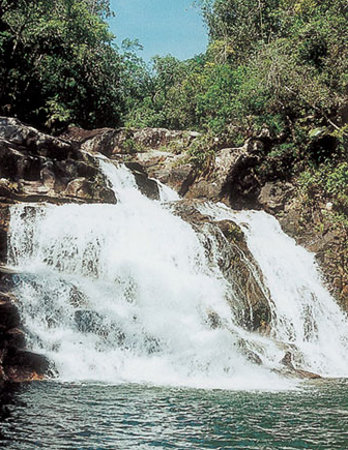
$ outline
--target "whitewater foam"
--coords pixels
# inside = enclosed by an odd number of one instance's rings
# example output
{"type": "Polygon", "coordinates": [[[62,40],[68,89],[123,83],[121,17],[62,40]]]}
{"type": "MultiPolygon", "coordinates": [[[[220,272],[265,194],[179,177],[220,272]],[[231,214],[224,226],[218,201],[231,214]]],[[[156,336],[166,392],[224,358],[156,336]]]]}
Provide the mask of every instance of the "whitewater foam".
{"type": "MultiPolygon", "coordinates": [[[[245,228],[251,250],[262,269],[272,296],[274,340],[239,327],[227,298],[233,288],[223,276],[216,261],[208,261],[199,236],[190,225],[171,212],[164,202],[178,200],[172,191],[162,188],[161,201],[152,201],[141,194],[130,171],[123,166],[118,167],[102,158],[99,165],[114,191],[118,202],[114,205],[44,205],[40,206],[14,205],[11,210],[8,262],[22,272],[18,279],[16,291],[30,347],[33,351],[44,353],[53,362],[59,379],[65,381],[88,380],[122,383],[130,382],[180,386],[235,389],[284,389],[294,384],[272,372],[281,367],[280,361],[284,354],[284,348],[278,341],[294,344],[301,350],[306,367],[326,373],[328,364],[334,364],[335,373],[346,373],[346,364],[340,353],[330,359],[322,347],[312,358],[307,355],[326,343],[321,338],[313,344],[300,333],[306,320],[296,308],[306,309],[311,304],[311,312],[324,320],[325,299],[312,305],[308,299],[314,288],[277,287],[270,272],[283,284],[289,276],[277,255],[261,257],[266,248],[257,244],[258,228],[246,214],[228,212],[245,228]],[[265,362],[263,367],[251,363],[239,345],[243,341],[265,362]],[[282,295],[288,298],[295,290],[298,294],[296,305],[284,306],[276,289],[286,290],[282,295]],[[220,319],[221,327],[213,328],[208,317],[213,311],[220,319]],[[288,336],[293,328],[297,333],[294,340],[288,336]],[[246,227],[242,224],[247,220],[251,223],[246,227]],[[295,319],[294,326],[286,322],[295,319]]],[[[330,300],[327,331],[343,325],[345,319],[337,306],[330,300]]],[[[278,227],[269,229],[267,217],[261,232],[274,234],[283,242],[278,227]]],[[[318,283],[315,292],[325,292],[318,278],[311,283],[318,283]]],[[[342,349],[346,348],[346,335],[340,334],[342,349]]],[[[312,263],[304,257],[303,270],[312,263]]],[[[217,217],[218,213],[210,207],[210,213],[217,217]]],[[[328,339],[330,343],[337,337],[337,333],[328,339]]],[[[319,332],[325,332],[320,321],[319,332]]],[[[257,212],[251,218],[259,217],[257,212]]]]}

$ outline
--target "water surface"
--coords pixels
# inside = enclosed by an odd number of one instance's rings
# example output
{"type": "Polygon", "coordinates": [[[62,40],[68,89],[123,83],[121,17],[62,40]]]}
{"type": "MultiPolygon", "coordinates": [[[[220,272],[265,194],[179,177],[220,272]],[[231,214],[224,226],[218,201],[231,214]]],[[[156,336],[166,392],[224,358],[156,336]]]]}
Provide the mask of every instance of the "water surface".
{"type": "Polygon", "coordinates": [[[320,381],[305,384],[296,390],[284,392],[254,392],[164,388],[135,385],[63,384],[52,382],[31,384],[12,388],[2,395],[1,436],[0,445],[10,449],[32,449],[39,448],[62,449],[165,449],[169,448],[186,449],[348,449],[348,381],[337,381],[320,381]]]}

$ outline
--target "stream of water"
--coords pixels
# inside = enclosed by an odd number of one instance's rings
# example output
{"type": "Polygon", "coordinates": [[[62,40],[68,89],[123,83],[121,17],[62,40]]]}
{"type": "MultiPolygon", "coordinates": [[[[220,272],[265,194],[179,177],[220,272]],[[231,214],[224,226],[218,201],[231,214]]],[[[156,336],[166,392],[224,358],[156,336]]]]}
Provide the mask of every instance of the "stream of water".
{"type": "Polygon", "coordinates": [[[165,386],[181,386],[205,388],[281,390],[291,388],[295,382],[278,375],[285,348],[293,349],[295,365],[328,376],[348,376],[348,335],[345,316],[324,287],[312,256],[284,234],[276,220],[262,212],[236,212],[218,205],[207,205],[200,207],[215,220],[229,219],[239,223],[245,231],[250,249],[262,272],[272,312],[271,334],[268,338],[240,327],[231,304],[231,299],[236,298],[235,289],[222,275],[217,261],[208,259],[199,235],[189,224],[170,211],[166,203],[178,200],[177,194],[161,186],[161,201],[153,201],[141,194],[130,171],[123,166],[118,167],[101,158],[100,165],[118,199],[117,205],[46,205],[40,206],[16,205],[11,208],[9,263],[21,271],[16,291],[31,350],[44,354],[52,361],[55,374],[62,381],[79,381],[86,380],[111,383],[142,383],[165,386]],[[239,348],[242,339],[263,362],[261,366],[250,361],[239,348]],[[208,317],[213,313],[219,320],[220,326],[212,327],[208,317]]]}
{"type": "Polygon", "coordinates": [[[294,366],[330,377],[348,377],[348,342],[347,319],[325,287],[313,256],[283,233],[277,220],[263,212],[231,210],[225,206],[207,203],[199,206],[200,211],[215,221],[230,220],[240,225],[261,275],[255,272],[262,290],[268,298],[271,311],[271,330],[268,337],[244,328],[237,319],[238,293],[219,268],[217,251],[208,257],[201,234],[172,211],[171,205],[179,199],[176,193],[159,184],[161,200],[153,201],[141,194],[130,171],[101,158],[100,167],[117,196],[117,205],[13,205],[11,211],[8,263],[17,269],[16,292],[30,350],[47,355],[52,364],[53,381],[13,387],[1,393],[0,444],[12,449],[48,448],[53,449],[207,448],[216,449],[348,449],[348,389],[345,379],[302,383],[279,375],[285,350],[292,350],[294,366]],[[263,361],[262,365],[255,364],[240,347],[241,340],[263,361]],[[212,326],[209,316],[219,317],[219,326],[212,326]]]}

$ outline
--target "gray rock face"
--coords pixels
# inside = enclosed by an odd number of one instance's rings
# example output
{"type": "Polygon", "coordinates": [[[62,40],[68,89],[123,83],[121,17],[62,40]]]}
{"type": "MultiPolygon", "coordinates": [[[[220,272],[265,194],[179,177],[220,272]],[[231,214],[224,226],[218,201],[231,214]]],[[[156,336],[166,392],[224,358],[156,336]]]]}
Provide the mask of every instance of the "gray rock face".
{"type": "Polygon", "coordinates": [[[134,163],[126,163],[126,165],[132,172],[135,178],[138,187],[142,194],[153,200],[160,200],[160,194],[158,185],[156,181],[150,178],[141,165],[133,162],[134,163]]]}
{"type": "Polygon", "coordinates": [[[71,127],[61,136],[62,138],[79,144],[83,150],[90,152],[97,152],[109,157],[122,154],[133,154],[151,149],[159,149],[162,147],[167,146],[174,142],[181,147],[187,145],[199,135],[199,133],[191,132],[170,130],[162,128],[154,128],[134,129],[122,128],[118,129],[104,128],[91,131],[87,131],[76,127],[71,127]]]}
{"type": "Polygon", "coordinates": [[[94,158],[80,150],[76,144],[67,142],[42,133],[35,129],[25,125],[13,118],[0,117],[0,202],[4,203],[21,202],[19,201],[32,202],[44,201],[53,203],[76,202],[94,203],[101,202],[112,203],[116,202],[115,196],[105,181],[99,170],[97,162],[94,158]]]}
{"type": "Polygon", "coordinates": [[[253,172],[253,169],[258,161],[257,155],[250,154],[247,146],[237,148],[225,148],[220,150],[216,153],[215,158],[209,171],[205,174],[196,176],[186,195],[190,198],[203,198],[215,201],[223,201],[231,205],[235,208],[239,208],[245,206],[250,206],[250,204],[255,204],[259,188],[259,183],[253,172]]]}
{"type": "Polygon", "coordinates": [[[195,178],[195,173],[193,165],[189,162],[186,154],[181,154],[177,155],[173,153],[154,149],[151,149],[145,152],[138,153],[128,160],[133,161],[140,165],[147,172],[149,176],[158,180],[174,189],[183,197],[187,193],[195,178]]]}
{"type": "Polygon", "coordinates": [[[155,178],[174,189],[182,196],[192,199],[203,199],[215,201],[223,201],[237,208],[245,206],[256,205],[260,187],[259,181],[254,173],[254,168],[258,161],[258,157],[250,151],[249,146],[238,148],[225,148],[218,151],[213,159],[209,169],[203,173],[195,165],[188,151],[184,150],[178,154],[172,151],[169,145],[166,150],[155,148],[151,148],[131,154],[119,154],[118,159],[122,161],[129,161],[138,163],[149,176],[155,178]]]}

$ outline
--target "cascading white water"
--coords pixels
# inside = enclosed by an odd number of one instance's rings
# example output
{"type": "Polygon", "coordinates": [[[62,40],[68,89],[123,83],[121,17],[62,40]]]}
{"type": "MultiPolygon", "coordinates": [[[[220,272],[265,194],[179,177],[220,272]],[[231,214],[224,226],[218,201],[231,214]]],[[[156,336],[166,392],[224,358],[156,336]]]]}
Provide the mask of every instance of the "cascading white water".
{"type": "MultiPolygon", "coordinates": [[[[224,214],[243,224],[246,220],[251,226],[245,227],[251,249],[262,270],[272,296],[274,340],[239,327],[229,302],[233,288],[223,276],[216,261],[208,261],[199,236],[188,223],[171,213],[163,202],[150,200],[141,194],[130,171],[123,166],[116,168],[111,162],[101,159],[101,169],[110,182],[118,200],[117,205],[88,205],[40,206],[16,205],[11,208],[10,236],[8,262],[21,271],[16,292],[32,350],[46,354],[54,364],[61,380],[93,380],[111,382],[142,382],[166,385],[245,389],[259,388],[280,389],[289,386],[289,382],[268,369],[281,368],[280,361],[284,355],[284,347],[278,341],[296,345],[302,353],[302,367],[327,373],[347,374],[346,360],[341,354],[347,345],[345,335],[336,330],[332,340],[339,336],[340,349],[334,357],[323,350],[324,318],[328,322],[326,330],[344,327],[344,318],[317,278],[305,286],[294,272],[286,271],[286,265],[266,247],[259,244],[260,233],[265,233],[265,239],[278,239],[282,242],[287,239],[278,228],[268,226],[259,229],[256,223],[260,213],[249,216],[216,207],[208,211],[215,216],[224,214]],[[263,368],[251,363],[240,348],[240,341],[248,342],[248,348],[263,359],[263,368]],[[209,319],[212,312],[219,317],[219,327],[212,327],[209,319]],[[284,305],[295,291],[297,305],[284,305]],[[318,342],[307,337],[319,334],[318,342]],[[329,372],[327,364],[333,364],[333,370],[329,372]],[[330,307],[326,315],[326,302],[330,307]]],[[[160,188],[162,201],[176,200],[178,196],[167,188],[160,188]]],[[[292,260],[295,243],[288,241],[284,252],[289,251],[292,260]]],[[[302,261],[304,271],[311,271],[311,258],[302,261]]]]}
{"type": "MultiPolygon", "coordinates": [[[[288,386],[288,382],[260,367],[253,365],[239,350],[240,337],[262,341],[263,339],[238,327],[226,298],[229,288],[216,264],[208,264],[202,244],[190,225],[171,213],[159,202],[150,200],[141,194],[130,171],[124,167],[117,168],[111,163],[101,159],[101,168],[110,181],[118,200],[117,205],[13,206],[11,210],[9,253],[9,263],[22,271],[16,294],[20,300],[22,316],[34,351],[45,353],[54,364],[61,380],[94,380],[112,382],[143,382],[161,384],[224,388],[279,388],[288,386]],[[213,330],[209,322],[209,316],[213,311],[221,318],[221,326],[213,330]]],[[[275,355],[271,359],[280,360],[283,352],[270,344],[275,355]]],[[[167,188],[165,198],[176,198],[167,188]]]]}
{"type": "Polygon", "coordinates": [[[272,336],[278,340],[288,344],[293,348],[294,363],[303,368],[327,376],[348,376],[348,320],[325,287],[313,254],[304,249],[282,231],[279,222],[272,216],[262,211],[233,211],[221,204],[217,205],[209,204],[200,208],[201,212],[211,216],[217,220],[233,220],[241,226],[246,236],[249,248],[262,271],[265,283],[270,292],[272,300],[270,304],[273,318],[271,324],[272,336]]]}

